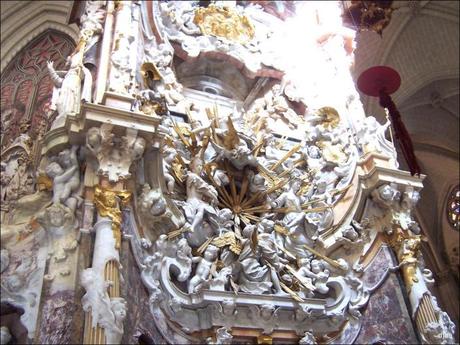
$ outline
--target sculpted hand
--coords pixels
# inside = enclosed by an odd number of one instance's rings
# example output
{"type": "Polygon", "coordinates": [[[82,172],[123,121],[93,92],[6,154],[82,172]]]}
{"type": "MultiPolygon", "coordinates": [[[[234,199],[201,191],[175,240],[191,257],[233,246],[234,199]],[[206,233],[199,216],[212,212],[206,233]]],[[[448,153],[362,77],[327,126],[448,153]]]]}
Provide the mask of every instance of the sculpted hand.
{"type": "Polygon", "coordinates": [[[54,62],[50,60],[47,61],[47,66],[48,70],[54,71],[54,62]]]}

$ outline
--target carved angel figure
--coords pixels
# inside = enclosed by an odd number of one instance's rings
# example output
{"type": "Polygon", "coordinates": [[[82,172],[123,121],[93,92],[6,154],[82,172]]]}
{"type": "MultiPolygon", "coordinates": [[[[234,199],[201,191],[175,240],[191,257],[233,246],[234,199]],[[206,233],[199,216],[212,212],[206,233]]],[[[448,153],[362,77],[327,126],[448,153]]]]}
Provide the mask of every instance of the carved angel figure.
{"type": "Polygon", "coordinates": [[[246,225],[242,232],[244,237],[242,241],[243,247],[239,257],[240,268],[239,269],[238,283],[242,291],[253,293],[272,293],[272,287],[275,293],[283,293],[281,289],[278,276],[276,270],[282,267],[272,239],[268,236],[262,236],[258,238],[256,226],[252,225],[246,225]],[[254,240],[257,236],[258,240],[254,240]]]}
{"type": "Polygon", "coordinates": [[[210,142],[217,153],[215,160],[220,161],[224,159],[228,159],[238,170],[242,170],[246,165],[257,167],[258,165],[257,159],[252,154],[245,141],[240,140],[236,147],[230,150],[225,148],[218,145],[213,141],[210,142]]]}
{"type": "Polygon", "coordinates": [[[272,203],[272,207],[275,208],[285,207],[290,208],[290,211],[286,214],[282,220],[283,225],[288,231],[288,236],[286,237],[285,244],[286,249],[293,254],[299,257],[305,257],[308,253],[303,246],[305,244],[312,244],[305,230],[305,215],[301,208],[301,198],[296,194],[299,190],[302,182],[300,179],[294,178],[291,182],[290,186],[276,199],[272,203]]]}
{"type": "Polygon", "coordinates": [[[126,308],[127,310],[126,301],[120,297],[110,298],[111,310],[113,314],[113,319],[104,318],[100,325],[105,329],[106,339],[106,344],[119,344],[123,335],[123,322],[126,317],[126,308]]]}
{"type": "Polygon", "coordinates": [[[139,198],[139,206],[142,211],[146,213],[150,216],[157,217],[162,215],[166,212],[167,208],[166,201],[159,190],[152,190],[149,184],[144,184],[142,192],[139,198]]]}
{"type": "Polygon", "coordinates": [[[174,178],[169,171],[172,167],[173,162],[177,154],[177,151],[173,148],[169,147],[165,147],[163,150],[163,172],[166,182],[167,189],[168,193],[172,193],[174,192],[175,182],[174,178]]]}
{"type": "Polygon", "coordinates": [[[215,229],[215,231],[216,235],[220,236],[227,232],[232,231],[232,228],[234,224],[233,220],[233,214],[231,210],[227,208],[223,208],[223,209],[217,211],[217,215],[216,217],[212,217],[210,220],[215,229]]]}
{"type": "Polygon", "coordinates": [[[396,151],[392,142],[386,139],[385,134],[386,131],[391,125],[390,121],[387,121],[384,125],[380,125],[377,121],[374,116],[370,116],[365,118],[363,123],[361,124],[361,128],[358,130],[357,135],[358,141],[361,146],[363,153],[376,152],[383,154],[393,159],[393,162],[397,168],[398,167],[396,151]]]}
{"type": "MultiPolygon", "coordinates": [[[[299,275],[308,279],[311,279],[311,281],[315,287],[315,291],[324,294],[328,293],[329,289],[326,284],[330,275],[330,271],[326,268],[326,264],[322,260],[314,259],[310,261],[307,259],[301,259],[300,262],[301,266],[298,271],[299,275]]],[[[311,297],[310,291],[306,291],[306,296],[311,297]]]]}
{"type": "Polygon", "coordinates": [[[99,37],[103,30],[102,24],[104,20],[105,16],[105,12],[104,7],[106,2],[98,0],[90,0],[86,2],[85,12],[82,16],[80,20],[81,24],[81,35],[87,42],[85,49],[85,51],[89,51],[94,44],[98,41],[99,37]]]}
{"type": "Polygon", "coordinates": [[[78,146],[74,145],[70,150],[66,149],[60,153],[57,159],[59,163],[55,161],[51,162],[45,169],[46,174],[53,179],[53,203],[56,204],[60,203],[64,204],[73,211],[75,211],[79,198],[76,194],[80,184],[79,168],[76,153],[78,146]]]}
{"type": "Polygon", "coordinates": [[[190,225],[191,234],[192,238],[188,238],[190,242],[198,246],[202,244],[213,231],[209,228],[207,233],[203,226],[205,214],[215,216],[217,215],[214,205],[217,205],[217,192],[215,188],[203,180],[199,175],[199,174],[202,169],[202,163],[200,157],[194,157],[190,164],[190,170],[187,174],[186,187],[187,198],[186,202],[182,204],[187,220],[190,225]]]}
{"type": "Polygon", "coordinates": [[[188,293],[196,293],[209,281],[210,277],[211,267],[217,257],[218,252],[218,248],[210,244],[206,249],[204,253],[203,257],[193,257],[192,262],[198,263],[195,273],[194,277],[189,281],[188,288],[188,293]]]}

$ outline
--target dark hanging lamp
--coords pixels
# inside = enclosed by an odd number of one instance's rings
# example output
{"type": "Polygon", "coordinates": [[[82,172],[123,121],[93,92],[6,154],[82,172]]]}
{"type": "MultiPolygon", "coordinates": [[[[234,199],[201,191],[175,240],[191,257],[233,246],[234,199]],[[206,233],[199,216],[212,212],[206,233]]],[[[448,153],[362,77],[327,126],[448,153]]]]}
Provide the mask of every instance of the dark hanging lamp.
{"type": "Polygon", "coordinates": [[[401,150],[408,165],[411,175],[420,175],[420,169],[415,156],[411,139],[403,122],[400,114],[390,95],[399,89],[401,82],[401,78],[397,71],[387,66],[374,66],[364,71],[359,77],[357,83],[358,89],[363,93],[369,96],[375,97],[379,97],[379,103],[382,107],[387,109],[393,127],[396,140],[400,146],[401,150]]]}
{"type": "Polygon", "coordinates": [[[376,1],[360,0],[342,0],[343,10],[342,16],[344,25],[352,29],[360,31],[373,31],[381,35],[383,30],[390,23],[392,12],[396,9],[392,7],[393,1],[385,0],[376,1]]]}

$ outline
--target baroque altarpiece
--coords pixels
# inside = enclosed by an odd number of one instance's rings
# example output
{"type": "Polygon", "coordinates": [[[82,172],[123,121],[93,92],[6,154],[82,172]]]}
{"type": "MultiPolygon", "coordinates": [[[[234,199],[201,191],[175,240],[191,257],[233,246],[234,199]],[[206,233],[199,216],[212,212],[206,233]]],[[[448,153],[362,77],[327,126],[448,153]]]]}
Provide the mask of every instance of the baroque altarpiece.
{"type": "Polygon", "coordinates": [[[351,38],[325,31],[314,36],[315,50],[303,55],[295,50],[302,45],[302,33],[293,42],[288,23],[297,10],[295,2],[223,1],[84,1],[74,4],[73,18],[81,30],[78,43],[57,32],[46,32],[27,46],[2,74],[1,253],[2,343],[74,343],[97,344],[142,343],[195,344],[440,343],[453,343],[454,325],[428,289],[433,280],[419,249],[424,238],[412,212],[418,200],[423,178],[398,169],[395,146],[388,138],[389,124],[381,125],[372,117],[358,116],[359,100],[353,87],[333,88],[344,69],[330,51],[339,47],[345,57],[352,57],[351,38]],[[331,90],[320,85],[312,72],[320,66],[327,71],[319,80],[329,83],[331,90]]]}

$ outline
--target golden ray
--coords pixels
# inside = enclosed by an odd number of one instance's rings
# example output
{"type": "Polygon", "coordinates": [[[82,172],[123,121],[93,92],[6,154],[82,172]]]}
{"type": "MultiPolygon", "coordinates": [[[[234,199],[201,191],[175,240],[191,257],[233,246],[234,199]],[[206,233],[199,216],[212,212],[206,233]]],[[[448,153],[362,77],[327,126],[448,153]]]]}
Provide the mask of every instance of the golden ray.
{"type": "Polygon", "coordinates": [[[238,296],[238,291],[239,287],[233,280],[230,276],[230,284],[236,296],[237,294],[238,296]]]}
{"type": "Polygon", "coordinates": [[[197,250],[197,253],[201,256],[203,254],[205,250],[208,246],[214,239],[216,237],[210,237],[212,238],[208,238],[197,250]]]}
{"type": "Polygon", "coordinates": [[[248,213],[261,212],[267,211],[265,212],[271,211],[271,209],[266,207],[267,206],[261,205],[259,206],[257,206],[249,208],[245,208],[244,211],[244,212],[248,213]]]}
{"type": "Polygon", "coordinates": [[[261,137],[256,144],[252,150],[251,153],[252,154],[256,157],[257,157],[261,148],[263,147],[264,143],[264,139],[261,137]]]}
{"type": "Polygon", "coordinates": [[[223,206],[225,208],[230,208],[231,210],[232,206],[229,204],[219,195],[220,201],[220,206],[223,206]]]}
{"type": "Polygon", "coordinates": [[[280,139],[279,139],[275,146],[276,148],[281,150],[283,146],[284,146],[287,141],[288,136],[284,136],[280,139]]]}
{"type": "MultiPolygon", "coordinates": [[[[277,242],[274,242],[275,246],[282,251],[288,256],[295,260],[297,260],[296,256],[294,255],[284,248],[276,243],[277,242]]],[[[287,235],[287,230],[283,228],[286,232],[287,235]]]]}
{"type": "Polygon", "coordinates": [[[322,254],[310,247],[304,244],[303,246],[309,251],[313,254],[319,257],[328,263],[332,266],[339,269],[346,271],[346,269],[340,265],[340,263],[322,254]]]}
{"type": "Polygon", "coordinates": [[[258,169],[260,174],[266,179],[269,184],[271,183],[273,184],[277,182],[277,177],[273,176],[273,172],[267,169],[262,165],[260,164],[258,164],[258,169]]]}
{"type": "MultiPolygon", "coordinates": [[[[226,187],[221,187],[219,186],[217,187],[218,191],[221,191],[223,196],[229,205],[233,204],[232,203],[232,200],[230,196],[225,188],[226,187]]],[[[232,206],[229,207],[232,208],[232,206]]]]}
{"type": "Polygon", "coordinates": [[[230,179],[230,187],[232,199],[233,202],[232,203],[233,206],[236,206],[237,194],[235,181],[233,175],[230,179]]]}
{"type": "Polygon", "coordinates": [[[304,144],[304,142],[302,142],[294,146],[279,160],[269,169],[273,171],[283,163],[290,157],[298,151],[304,144]]]}
{"type": "Polygon", "coordinates": [[[243,201],[241,205],[242,208],[244,208],[251,205],[253,203],[260,197],[266,193],[264,192],[256,192],[256,193],[252,195],[249,199],[243,201]]]}
{"type": "Polygon", "coordinates": [[[278,175],[276,175],[280,178],[281,178],[287,175],[293,171],[297,166],[302,165],[298,163],[304,163],[304,161],[303,160],[299,160],[295,162],[294,162],[293,166],[286,170],[285,170],[278,175]]]}
{"type": "Polygon", "coordinates": [[[261,220],[261,218],[250,214],[244,213],[243,212],[243,216],[249,219],[250,220],[252,220],[256,222],[260,222],[261,220]]]}
{"type": "MultiPolygon", "coordinates": [[[[288,230],[284,227],[278,224],[275,224],[274,228],[276,232],[281,234],[284,235],[288,235],[288,230]]],[[[276,243],[275,244],[276,246],[276,243]]]]}
{"type": "Polygon", "coordinates": [[[178,126],[177,121],[176,123],[173,119],[173,128],[175,132],[176,132],[180,139],[186,147],[186,148],[192,152],[193,148],[186,138],[182,132],[181,128],[178,126]]]}
{"type": "Polygon", "coordinates": [[[253,252],[255,252],[258,246],[258,232],[257,228],[254,228],[253,232],[252,230],[250,246],[253,252]]]}
{"type": "MultiPolygon", "coordinates": [[[[323,201],[327,199],[326,195],[325,197],[318,198],[310,201],[301,205],[302,210],[303,209],[310,205],[318,202],[323,201]]],[[[339,190],[334,190],[329,193],[332,195],[340,194],[342,193],[349,189],[351,186],[351,184],[339,190]]],[[[333,206],[329,206],[330,209],[333,206]]]]}
{"type": "Polygon", "coordinates": [[[167,234],[167,238],[170,239],[176,237],[185,232],[190,231],[190,229],[186,227],[183,226],[182,228],[175,230],[171,231],[167,234]]]}
{"type": "Polygon", "coordinates": [[[267,194],[269,194],[277,190],[278,189],[282,188],[283,186],[289,182],[289,179],[282,179],[266,191],[267,194]]]}
{"type": "Polygon", "coordinates": [[[240,140],[237,132],[234,126],[230,116],[228,116],[227,121],[227,132],[224,138],[224,147],[230,150],[235,149],[240,140]]]}
{"type": "Polygon", "coordinates": [[[299,275],[295,269],[288,265],[285,265],[286,269],[299,281],[299,283],[307,289],[311,291],[315,291],[316,289],[314,285],[312,285],[311,281],[308,280],[304,277],[299,275]]]}
{"type": "Polygon", "coordinates": [[[292,290],[282,282],[280,280],[280,284],[281,288],[287,292],[292,298],[298,302],[303,303],[305,302],[297,293],[292,290]]]}
{"type": "Polygon", "coordinates": [[[246,194],[247,190],[248,190],[249,182],[247,175],[244,175],[243,178],[243,180],[240,191],[238,198],[238,204],[240,205],[243,199],[246,194]]]}
{"type": "Polygon", "coordinates": [[[250,223],[250,221],[245,215],[241,214],[239,215],[241,219],[245,224],[245,225],[249,225],[250,223]]]}

